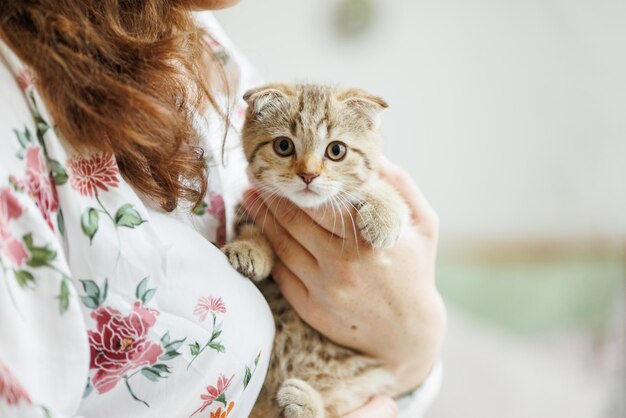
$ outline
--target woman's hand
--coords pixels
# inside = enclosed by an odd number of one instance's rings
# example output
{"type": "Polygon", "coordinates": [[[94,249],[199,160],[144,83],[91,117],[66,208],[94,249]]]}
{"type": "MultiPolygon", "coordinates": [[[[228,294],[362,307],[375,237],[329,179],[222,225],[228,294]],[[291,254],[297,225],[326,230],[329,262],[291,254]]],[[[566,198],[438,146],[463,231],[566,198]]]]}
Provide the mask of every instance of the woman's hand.
{"type": "Polygon", "coordinates": [[[398,409],[396,403],[391,398],[380,396],[372,399],[364,406],[355,411],[343,416],[342,418],[396,418],[398,415],[398,409]]]}
{"type": "Polygon", "coordinates": [[[311,326],[337,343],[357,350],[384,361],[388,369],[395,373],[403,389],[408,391],[418,386],[426,377],[437,359],[445,327],[445,309],[434,284],[434,273],[438,232],[438,220],[435,213],[406,172],[384,161],[379,171],[381,176],[399,190],[411,209],[412,222],[392,249],[373,250],[357,233],[353,225],[354,213],[346,211],[339,213],[327,210],[302,210],[284,199],[269,199],[265,201],[254,193],[248,193],[243,205],[264,232],[277,255],[273,276],[285,296],[300,316],[311,326]]]}

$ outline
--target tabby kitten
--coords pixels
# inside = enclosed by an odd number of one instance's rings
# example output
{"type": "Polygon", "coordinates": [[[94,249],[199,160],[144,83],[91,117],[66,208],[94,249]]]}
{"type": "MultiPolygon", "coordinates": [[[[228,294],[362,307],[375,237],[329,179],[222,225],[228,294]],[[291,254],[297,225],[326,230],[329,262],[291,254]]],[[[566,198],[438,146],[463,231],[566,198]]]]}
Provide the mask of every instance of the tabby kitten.
{"type": "MultiPolygon", "coordinates": [[[[357,210],[355,223],[363,238],[376,248],[390,247],[395,243],[408,219],[408,208],[396,191],[377,176],[375,164],[380,153],[379,113],[388,106],[384,100],[356,89],[343,90],[319,85],[271,84],[248,92],[243,96],[249,105],[242,135],[243,146],[253,183],[259,188],[287,198],[300,207],[312,208],[327,205],[333,211],[339,199],[350,202],[357,210]]],[[[273,280],[263,280],[271,274],[274,258],[272,249],[260,230],[245,215],[236,221],[237,239],[222,248],[230,262],[236,269],[256,282],[266,298],[273,312],[276,325],[276,336],[269,370],[263,389],[251,414],[251,418],[315,418],[338,417],[365,404],[372,396],[382,394],[399,396],[393,375],[383,368],[381,362],[331,342],[301,320],[280,293],[273,280]]]]}

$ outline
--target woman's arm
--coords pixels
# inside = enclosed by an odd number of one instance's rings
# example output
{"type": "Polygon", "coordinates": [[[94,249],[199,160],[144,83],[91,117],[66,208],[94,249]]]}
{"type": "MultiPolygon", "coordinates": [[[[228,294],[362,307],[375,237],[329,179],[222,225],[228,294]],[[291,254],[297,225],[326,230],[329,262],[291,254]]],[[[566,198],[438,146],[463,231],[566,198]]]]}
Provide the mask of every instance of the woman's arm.
{"type": "Polygon", "coordinates": [[[380,171],[383,178],[399,190],[411,208],[412,222],[395,246],[388,250],[374,250],[358,236],[352,222],[354,214],[348,212],[337,214],[322,210],[301,210],[283,200],[278,204],[277,200],[264,202],[249,194],[244,204],[267,236],[278,257],[273,274],[283,293],[301,317],[313,327],[336,342],[384,360],[388,368],[394,372],[407,392],[419,386],[429,374],[438,357],[446,322],[445,309],[434,282],[434,275],[438,233],[438,220],[436,214],[406,172],[384,161],[380,171]]]}

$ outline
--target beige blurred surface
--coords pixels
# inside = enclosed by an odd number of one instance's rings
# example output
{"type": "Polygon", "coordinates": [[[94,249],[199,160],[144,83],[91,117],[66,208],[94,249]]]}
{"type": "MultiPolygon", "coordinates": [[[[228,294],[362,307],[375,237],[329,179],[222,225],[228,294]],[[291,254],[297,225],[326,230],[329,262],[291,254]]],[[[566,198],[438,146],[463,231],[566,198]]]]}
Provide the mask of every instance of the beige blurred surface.
{"type": "Polygon", "coordinates": [[[359,36],[347,39],[338,35],[333,27],[337,5],[345,0],[243,0],[238,6],[215,14],[232,38],[268,80],[327,82],[361,87],[383,96],[392,105],[382,119],[387,141],[386,152],[390,158],[409,169],[441,216],[443,245],[479,240],[601,240],[622,241],[626,235],[626,84],[626,1],[614,0],[370,0],[375,14],[370,28],[359,36]]]}
{"type": "MultiPolygon", "coordinates": [[[[518,336],[508,334],[470,319],[454,309],[450,311],[449,331],[443,352],[444,370],[444,382],[441,393],[426,417],[433,418],[469,417],[473,418],[488,417],[524,418],[531,417],[559,417],[578,418],[623,417],[626,412],[624,403],[618,405],[618,391],[626,390],[625,382],[618,380],[624,377],[613,363],[605,364],[602,359],[607,358],[593,346],[585,334],[567,334],[541,338],[523,339],[518,336]]],[[[616,357],[623,348],[623,340],[622,347],[613,347],[610,356],[616,361],[616,357]]]]}
{"type": "Polygon", "coordinates": [[[231,37],[268,81],[310,81],[362,87],[385,98],[392,105],[382,118],[388,156],[409,170],[441,216],[441,250],[438,283],[450,311],[450,327],[443,354],[445,373],[443,391],[427,418],[625,418],[626,414],[626,28],[626,0],[356,0],[372,6],[371,24],[354,36],[341,36],[337,30],[336,9],[351,0],[243,0],[239,6],[215,14],[231,37]]]}

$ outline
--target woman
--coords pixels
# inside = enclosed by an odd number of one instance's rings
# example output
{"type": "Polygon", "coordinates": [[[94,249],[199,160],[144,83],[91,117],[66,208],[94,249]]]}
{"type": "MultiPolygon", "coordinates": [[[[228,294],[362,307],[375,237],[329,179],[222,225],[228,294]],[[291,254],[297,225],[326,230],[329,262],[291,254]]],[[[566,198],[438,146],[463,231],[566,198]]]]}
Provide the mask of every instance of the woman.
{"type": "MultiPolygon", "coordinates": [[[[246,187],[243,162],[236,135],[244,110],[242,92],[260,82],[244,59],[237,54],[210,15],[190,12],[230,6],[233,0],[122,1],[118,0],[17,0],[0,4],[0,133],[0,288],[0,416],[107,417],[247,417],[263,384],[274,332],[271,314],[255,286],[232,270],[215,245],[225,240],[232,207],[246,187]]],[[[261,213],[274,213],[278,222],[266,224],[266,233],[281,257],[274,275],[285,295],[305,320],[335,341],[383,359],[403,383],[409,395],[402,401],[419,410],[428,403],[438,378],[436,363],[446,316],[434,283],[437,225],[435,214],[405,174],[387,163],[381,173],[401,190],[413,209],[414,226],[392,250],[384,253],[363,249],[358,257],[329,251],[326,237],[317,237],[316,254],[294,252],[277,242],[310,240],[279,207],[262,204],[261,213]],[[304,257],[315,257],[319,270],[305,272],[297,267],[304,257]]],[[[396,417],[396,405],[386,398],[376,398],[349,417],[396,417]]],[[[324,228],[333,229],[323,213],[305,213],[324,228]]]]}

